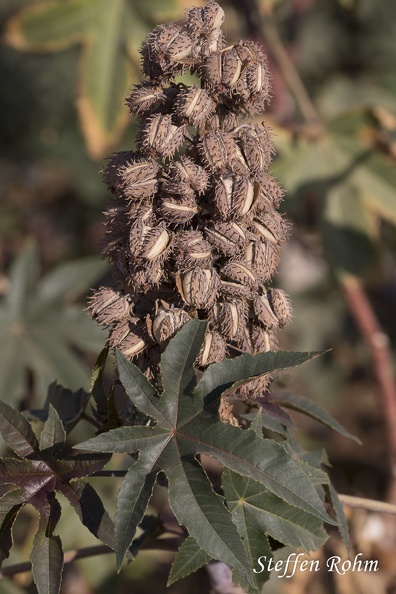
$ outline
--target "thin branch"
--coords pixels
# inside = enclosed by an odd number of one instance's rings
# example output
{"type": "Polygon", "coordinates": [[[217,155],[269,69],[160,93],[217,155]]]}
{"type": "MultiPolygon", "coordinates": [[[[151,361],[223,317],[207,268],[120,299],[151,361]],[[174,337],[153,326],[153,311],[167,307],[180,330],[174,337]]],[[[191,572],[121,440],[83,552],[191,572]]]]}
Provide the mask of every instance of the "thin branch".
{"type": "Polygon", "coordinates": [[[370,350],[373,361],[374,372],[380,388],[384,412],[384,420],[387,432],[390,451],[391,483],[388,492],[388,500],[396,503],[396,386],[392,366],[392,362],[389,345],[389,339],[382,329],[376,317],[372,307],[362,286],[358,279],[348,277],[341,281],[341,286],[350,311],[362,335],[370,350]]]}
{"type": "Polygon", "coordinates": [[[350,507],[355,508],[364,509],[368,511],[373,511],[379,513],[383,513],[387,514],[396,515],[396,505],[389,503],[380,501],[357,497],[346,495],[338,494],[338,497],[341,503],[345,507],[350,507]]]}
{"type": "Polygon", "coordinates": [[[98,429],[101,429],[102,427],[101,423],[100,423],[95,419],[86,413],[84,411],[81,416],[81,418],[89,423],[98,429]]]}
{"type": "MultiPolygon", "coordinates": [[[[98,545],[79,549],[74,549],[66,552],[64,556],[64,563],[67,564],[79,559],[106,554],[113,553],[115,552],[109,547],[105,545],[98,545]]],[[[164,539],[159,539],[154,542],[145,542],[140,546],[140,550],[162,550],[176,552],[180,545],[180,539],[172,538],[162,538],[164,539]]],[[[0,580],[21,573],[31,571],[31,561],[15,564],[5,567],[0,570],[0,580]]]]}

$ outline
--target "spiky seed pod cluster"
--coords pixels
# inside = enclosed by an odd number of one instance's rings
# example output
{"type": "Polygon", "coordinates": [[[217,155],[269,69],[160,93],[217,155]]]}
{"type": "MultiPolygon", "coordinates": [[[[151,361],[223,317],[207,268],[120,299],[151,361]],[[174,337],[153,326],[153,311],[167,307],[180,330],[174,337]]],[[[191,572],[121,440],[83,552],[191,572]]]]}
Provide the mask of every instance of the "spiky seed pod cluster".
{"type": "MultiPolygon", "coordinates": [[[[262,112],[269,97],[269,78],[264,54],[256,43],[241,41],[227,48],[221,28],[225,13],[214,0],[210,0],[204,7],[187,9],[184,21],[160,25],[149,34],[141,49],[144,80],[133,88],[127,100],[131,113],[139,118],[136,152],[121,152],[111,157],[104,168],[102,177],[114,196],[106,214],[106,232],[102,252],[111,262],[118,288],[102,288],[93,295],[88,309],[97,322],[109,328],[109,344],[120,349],[152,379],[158,375],[159,357],[171,337],[192,317],[208,320],[207,334],[196,364],[202,368],[239,350],[254,353],[276,349],[276,332],[292,318],[290,304],[285,292],[269,287],[279,261],[280,247],[287,240],[288,226],[277,210],[282,199],[282,189],[268,171],[272,155],[271,134],[265,124],[245,122],[249,114],[262,112]],[[201,78],[200,85],[175,84],[174,78],[187,70],[201,78]]],[[[251,399],[262,392],[269,378],[261,378],[238,393],[251,399]]]]}

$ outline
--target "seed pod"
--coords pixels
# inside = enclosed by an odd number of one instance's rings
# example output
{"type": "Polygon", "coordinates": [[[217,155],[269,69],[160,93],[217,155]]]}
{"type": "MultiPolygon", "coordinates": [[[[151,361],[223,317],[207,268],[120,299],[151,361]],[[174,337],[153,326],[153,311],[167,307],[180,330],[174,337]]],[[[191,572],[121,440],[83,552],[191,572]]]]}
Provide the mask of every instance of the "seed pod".
{"type": "Polygon", "coordinates": [[[272,243],[263,241],[250,241],[246,246],[244,250],[244,259],[255,272],[258,279],[263,282],[266,282],[271,279],[276,270],[279,258],[279,254],[280,252],[279,247],[272,243]]]}
{"type": "Polygon", "coordinates": [[[197,35],[203,33],[204,27],[205,27],[203,17],[203,9],[199,7],[191,7],[186,10],[185,13],[187,24],[186,22],[187,30],[192,34],[197,35]]]}
{"type": "Polygon", "coordinates": [[[140,148],[150,154],[156,154],[163,158],[172,157],[175,152],[180,148],[184,141],[185,126],[178,127],[172,124],[171,115],[168,114],[164,115],[158,114],[151,117],[147,118],[140,131],[139,140],[140,148]]]}
{"type": "Polygon", "coordinates": [[[249,125],[245,124],[236,129],[234,133],[239,142],[243,156],[250,170],[257,175],[267,168],[271,160],[272,145],[269,130],[265,127],[260,127],[256,125],[249,125]]]}
{"type": "Polygon", "coordinates": [[[189,268],[197,266],[199,267],[206,268],[211,264],[212,257],[211,244],[205,240],[199,231],[185,231],[178,234],[176,246],[176,258],[178,269],[189,268]]]}
{"type": "Polygon", "coordinates": [[[232,47],[228,49],[224,50],[222,57],[222,82],[224,86],[231,87],[235,86],[239,79],[242,73],[243,63],[238,54],[237,50],[232,47]]]}
{"type": "Polygon", "coordinates": [[[220,283],[220,296],[225,300],[238,300],[247,299],[250,295],[250,291],[249,287],[241,283],[235,281],[221,280],[220,283]]]}
{"type": "Polygon", "coordinates": [[[203,80],[207,86],[211,89],[212,94],[217,91],[220,91],[222,84],[222,71],[223,67],[222,56],[221,52],[215,52],[206,58],[200,69],[200,75],[203,80]]]}
{"type": "Polygon", "coordinates": [[[242,332],[247,323],[248,313],[248,306],[246,301],[237,301],[218,301],[214,306],[210,318],[214,326],[218,328],[220,333],[228,340],[235,340],[242,332]]]}
{"type": "Polygon", "coordinates": [[[130,228],[129,241],[129,250],[132,256],[137,257],[141,257],[142,255],[141,251],[144,239],[156,225],[156,220],[153,214],[153,211],[151,207],[147,207],[141,214],[141,216],[133,220],[130,228]]]}
{"type": "Polygon", "coordinates": [[[178,199],[170,195],[165,195],[161,197],[161,202],[159,208],[162,217],[167,221],[171,223],[180,224],[186,223],[192,219],[200,210],[194,198],[186,197],[183,199],[178,199]]]}
{"type": "Polygon", "coordinates": [[[188,183],[191,188],[199,194],[202,194],[207,188],[209,180],[208,174],[205,169],[197,164],[191,159],[183,155],[182,155],[179,160],[173,162],[170,166],[168,172],[169,177],[177,181],[188,183]]]}
{"type": "Polygon", "coordinates": [[[163,92],[163,88],[159,85],[149,82],[145,82],[134,86],[136,87],[134,89],[130,94],[126,101],[132,115],[151,113],[155,112],[163,106],[166,100],[166,96],[163,92]]]}
{"type": "Polygon", "coordinates": [[[166,344],[168,340],[174,336],[179,329],[191,319],[189,315],[184,310],[177,308],[171,309],[161,309],[157,314],[153,321],[152,330],[155,339],[162,347],[166,344]]]}
{"type": "Polygon", "coordinates": [[[259,61],[256,61],[249,64],[246,69],[246,78],[247,86],[250,92],[254,96],[259,94],[262,101],[265,102],[269,100],[270,94],[270,88],[268,74],[266,67],[259,61]]]}
{"type": "Polygon", "coordinates": [[[206,30],[212,30],[217,29],[221,27],[224,21],[225,17],[224,10],[220,7],[218,3],[213,0],[209,0],[206,4],[203,9],[203,20],[206,30]]]}
{"type": "Polygon", "coordinates": [[[213,304],[217,296],[219,285],[219,278],[214,269],[203,269],[196,267],[177,275],[176,280],[177,287],[183,300],[189,305],[198,309],[209,309],[213,304]]]}
{"type": "Polygon", "coordinates": [[[276,180],[267,172],[262,172],[257,178],[260,185],[260,189],[259,200],[263,205],[262,210],[268,210],[268,204],[272,204],[272,205],[276,210],[278,208],[283,198],[284,193],[282,189],[276,180]]]}
{"type": "Polygon", "coordinates": [[[178,94],[174,104],[174,112],[180,119],[194,126],[198,126],[202,122],[208,118],[215,110],[216,104],[205,89],[193,85],[189,88],[183,89],[178,94]]]}
{"type": "Polygon", "coordinates": [[[158,189],[158,175],[161,169],[161,167],[153,160],[148,161],[132,161],[120,168],[119,172],[123,182],[124,191],[126,196],[131,199],[148,199],[154,196],[158,189]]]}
{"type": "Polygon", "coordinates": [[[139,293],[146,293],[161,282],[164,275],[164,268],[161,261],[154,261],[144,266],[139,266],[135,261],[129,262],[129,275],[127,278],[127,285],[131,291],[139,293]]]}
{"type": "Polygon", "coordinates": [[[271,330],[275,329],[279,327],[279,321],[269,301],[267,291],[264,291],[262,295],[256,295],[253,300],[253,309],[255,314],[257,318],[263,325],[266,329],[271,330]]]}
{"type": "Polygon", "coordinates": [[[131,306],[129,297],[120,291],[117,291],[109,287],[102,287],[90,298],[89,303],[88,310],[90,314],[96,321],[100,325],[109,326],[118,322],[129,315],[131,306]]]}
{"type": "Polygon", "coordinates": [[[113,192],[123,189],[123,181],[120,175],[120,171],[123,167],[127,166],[129,162],[133,161],[135,157],[135,153],[128,151],[122,151],[111,156],[107,161],[106,165],[102,168],[101,173],[103,181],[106,184],[107,188],[113,192]]]}
{"type": "Polygon", "coordinates": [[[259,188],[258,184],[253,184],[247,176],[242,176],[229,175],[220,177],[215,186],[215,197],[217,208],[222,218],[226,219],[236,217],[241,217],[247,214],[251,209],[256,199],[259,188]]]}
{"type": "Polygon", "coordinates": [[[279,289],[270,289],[268,292],[268,299],[272,309],[278,320],[279,324],[279,328],[283,328],[291,321],[292,317],[292,309],[290,301],[287,295],[283,290],[279,289]]]}
{"type": "Polygon", "coordinates": [[[200,367],[204,367],[213,363],[219,362],[223,360],[225,356],[226,352],[226,346],[224,341],[221,335],[216,332],[212,332],[208,331],[205,334],[203,343],[199,354],[197,360],[197,365],[200,367]]]}
{"type": "Polygon", "coordinates": [[[153,30],[146,38],[142,45],[141,52],[142,58],[142,69],[144,74],[152,80],[163,80],[183,73],[184,69],[184,65],[170,60],[168,54],[169,46],[174,42],[182,29],[175,23],[171,23],[167,25],[160,25],[153,30]]]}
{"type": "Polygon", "coordinates": [[[247,227],[242,223],[218,223],[212,227],[207,227],[205,230],[205,234],[208,240],[221,254],[228,255],[234,255],[240,252],[246,241],[247,237],[247,227]]]}
{"type": "Polygon", "coordinates": [[[126,358],[130,360],[140,354],[149,344],[149,339],[146,328],[134,326],[128,323],[128,327],[119,328],[122,330],[122,335],[117,327],[112,331],[109,337],[109,345],[115,348],[119,348],[126,358]]]}
{"type": "Polygon", "coordinates": [[[150,229],[142,240],[140,253],[146,260],[153,261],[163,260],[167,253],[167,249],[170,243],[170,235],[164,227],[159,226],[150,229]]]}
{"type": "Polygon", "coordinates": [[[255,289],[257,286],[257,280],[256,276],[250,267],[245,262],[241,261],[230,260],[221,270],[221,275],[224,280],[238,283],[247,287],[251,290],[255,289]]]}
{"type": "Polygon", "coordinates": [[[233,138],[231,134],[219,130],[210,132],[203,137],[199,146],[199,150],[203,160],[211,171],[225,173],[227,170],[242,175],[249,173],[248,168],[241,152],[236,142],[233,138]]]}

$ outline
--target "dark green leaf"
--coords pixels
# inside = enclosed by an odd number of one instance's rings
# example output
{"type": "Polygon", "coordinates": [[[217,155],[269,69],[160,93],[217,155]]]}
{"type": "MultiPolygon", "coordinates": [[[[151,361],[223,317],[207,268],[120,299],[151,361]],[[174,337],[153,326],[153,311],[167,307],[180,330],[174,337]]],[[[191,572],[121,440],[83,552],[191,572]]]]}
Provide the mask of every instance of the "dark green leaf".
{"type": "Polygon", "coordinates": [[[39,445],[36,437],[27,419],[19,412],[4,402],[0,401],[0,432],[7,444],[19,455],[23,457],[36,453],[39,449],[39,445]]]}
{"type": "Polygon", "coordinates": [[[66,433],[64,429],[63,424],[52,404],[49,404],[48,417],[44,424],[40,437],[40,449],[46,451],[53,456],[61,450],[63,449],[66,438],[66,433]]]}
{"type": "Polygon", "coordinates": [[[37,588],[38,594],[58,594],[60,589],[64,558],[61,540],[59,536],[56,536],[51,533],[47,535],[44,530],[39,530],[34,538],[31,556],[33,578],[37,588]]]}
{"type": "Polygon", "coordinates": [[[90,393],[96,404],[97,412],[100,419],[105,419],[107,414],[107,406],[108,396],[104,384],[104,370],[108,354],[108,348],[106,347],[101,352],[98,357],[92,372],[91,379],[90,393]]]}
{"type": "Polygon", "coordinates": [[[176,555],[172,566],[167,585],[169,586],[179,580],[193,573],[209,562],[211,558],[203,549],[199,547],[196,541],[191,537],[187,537],[180,547],[176,555]]]}
{"type": "Polygon", "coordinates": [[[358,443],[361,443],[359,439],[344,428],[337,420],[318,404],[302,396],[290,393],[281,393],[277,398],[277,403],[282,406],[305,414],[318,421],[344,436],[358,443]]]}
{"type": "Polygon", "coordinates": [[[334,488],[331,483],[325,487],[327,492],[337,520],[339,525],[339,531],[347,551],[348,555],[350,554],[350,544],[349,531],[348,526],[343,507],[334,488]]]}

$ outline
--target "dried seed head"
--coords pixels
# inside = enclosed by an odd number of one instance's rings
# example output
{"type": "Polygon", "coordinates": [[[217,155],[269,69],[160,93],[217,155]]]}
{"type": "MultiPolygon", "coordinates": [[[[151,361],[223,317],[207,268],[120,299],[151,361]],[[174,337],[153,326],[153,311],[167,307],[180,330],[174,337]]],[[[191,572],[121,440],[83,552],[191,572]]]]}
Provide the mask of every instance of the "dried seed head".
{"type": "Polygon", "coordinates": [[[198,231],[186,231],[178,233],[175,250],[176,254],[176,261],[179,270],[184,269],[191,268],[196,266],[204,268],[208,268],[210,266],[212,259],[212,251],[210,243],[203,238],[202,234],[198,231]]]}
{"type": "Polygon", "coordinates": [[[174,112],[182,122],[186,121],[190,125],[197,126],[207,119],[215,110],[216,104],[205,89],[193,85],[193,86],[181,90],[178,94],[174,104],[174,112]]]}
{"type": "Polygon", "coordinates": [[[268,292],[268,296],[269,302],[273,311],[277,318],[279,323],[279,328],[283,328],[291,321],[292,317],[292,309],[291,305],[290,300],[287,295],[283,290],[279,289],[270,289],[268,292]]]}
{"type": "Polygon", "coordinates": [[[233,261],[231,260],[223,267],[221,273],[222,279],[240,284],[248,287],[250,291],[257,287],[257,279],[255,274],[248,264],[242,261],[233,261]]]}
{"type": "Polygon", "coordinates": [[[132,359],[141,353],[149,345],[149,337],[145,327],[138,327],[128,322],[126,323],[121,323],[113,329],[109,336],[109,343],[111,347],[120,349],[126,358],[132,359]]]}
{"type": "Polygon", "coordinates": [[[176,278],[177,287],[183,300],[189,305],[198,309],[210,309],[216,299],[219,287],[219,278],[214,269],[203,269],[196,267],[180,274],[176,278]]]}
{"type": "Polygon", "coordinates": [[[120,291],[117,291],[109,287],[102,287],[97,291],[96,291],[90,299],[88,309],[89,313],[96,321],[100,325],[108,326],[113,325],[129,315],[131,306],[131,303],[128,295],[120,291]]]}
{"type": "Polygon", "coordinates": [[[156,111],[162,107],[166,101],[166,97],[161,86],[148,82],[144,82],[136,86],[130,94],[126,101],[132,115],[152,113],[156,111]]]}
{"type": "Polygon", "coordinates": [[[248,315],[248,306],[246,301],[236,301],[218,301],[214,306],[210,316],[211,322],[227,340],[235,340],[242,332],[247,323],[248,315]]]}
{"type": "Polygon", "coordinates": [[[149,230],[142,240],[140,252],[142,257],[150,261],[162,261],[166,256],[171,239],[169,234],[165,228],[160,225],[149,230]]]}
{"type": "Polygon", "coordinates": [[[286,241],[288,234],[288,225],[282,217],[277,211],[273,210],[272,211],[262,212],[258,212],[256,216],[253,217],[252,222],[252,229],[256,231],[257,236],[279,246],[286,241]]]}
{"type": "Polygon", "coordinates": [[[191,159],[182,154],[180,159],[171,163],[166,174],[164,174],[164,179],[163,188],[165,192],[193,196],[194,191],[201,195],[208,187],[209,178],[208,174],[203,167],[199,166],[191,159]]]}
{"type": "Polygon", "coordinates": [[[135,158],[135,153],[128,151],[122,151],[113,155],[108,159],[106,164],[101,171],[102,178],[108,189],[113,192],[123,189],[123,182],[119,172],[123,167],[127,166],[129,162],[133,161],[135,158]]]}
{"type": "Polygon", "coordinates": [[[180,328],[191,319],[189,315],[184,310],[177,308],[171,309],[160,309],[156,315],[153,322],[152,329],[153,335],[156,341],[163,347],[169,339],[173,337],[180,328]]]}
{"type": "Polygon", "coordinates": [[[266,282],[272,278],[276,270],[279,258],[279,247],[270,242],[262,241],[251,241],[245,246],[244,253],[244,259],[255,272],[258,279],[263,282],[266,282]]]}
{"type": "Polygon", "coordinates": [[[251,210],[259,192],[259,187],[257,183],[252,183],[248,176],[243,176],[227,175],[219,178],[215,185],[215,202],[220,215],[225,219],[244,216],[251,210]]]}
{"type": "Polygon", "coordinates": [[[220,7],[218,3],[213,0],[209,0],[206,4],[203,9],[203,21],[205,26],[208,30],[212,30],[217,29],[221,27],[224,21],[225,17],[224,10],[220,7]]]}
{"type": "Polygon", "coordinates": [[[195,199],[187,196],[184,199],[180,197],[176,197],[169,195],[163,195],[161,198],[161,202],[159,208],[162,218],[171,223],[178,224],[188,223],[199,211],[200,209],[197,205],[195,199]]]}
{"type": "Polygon", "coordinates": [[[197,365],[200,367],[204,367],[213,363],[219,362],[223,360],[225,356],[226,352],[226,346],[224,340],[220,334],[216,332],[206,332],[202,346],[199,354],[197,360],[197,365]]]}
{"type": "Polygon", "coordinates": [[[123,188],[126,196],[131,199],[148,199],[154,196],[158,189],[158,177],[161,167],[152,159],[148,161],[144,161],[132,160],[118,169],[123,183],[123,188]]]}
{"type": "Polygon", "coordinates": [[[185,126],[178,127],[172,124],[171,115],[169,114],[164,115],[158,114],[151,117],[147,118],[140,131],[139,138],[140,149],[150,154],[155,154],[163,158],[172,157],[176,151],[180,148],[184,141],[185,137],[185,126]]]}
{"type": "Polygon", "coordinates": [[[272,146],[269,129],[263,126],[245,124],[236,129],[234,133],[239,142],[243,156],[251,172],[257,175],[264,171],[268,166],[271,160],[272,146]]]}
{"type": "MultiPolygon", "coordinates": [[[[169,55],[170,47],[181,33],[181,27],[175,23],[170,23],[166,25],[160,25],[153,30],[146,38],[142,45],[141,51],[142,59],[142,69],[144,74],[152,80],[157,81],[169,79],[170,77],[182,74],[184,70],[184,64],[180,64],[174,60],[171,60],[169,55]]],[[[178,52],[185,51],[185,48],[181,49],[176,42],[176,46],[171,51],[177,56],[178,52]]]]}
{"type": "Polygon", "coordinates": [[[269,301],[267,291],[264,291],[262,295],[256,295],[253,300],[253,309],[255,314],[258,321],[261,322],[266,329],[271,330],[275,329],[279,327],[279,321],[273,310],[269,301]]]}

